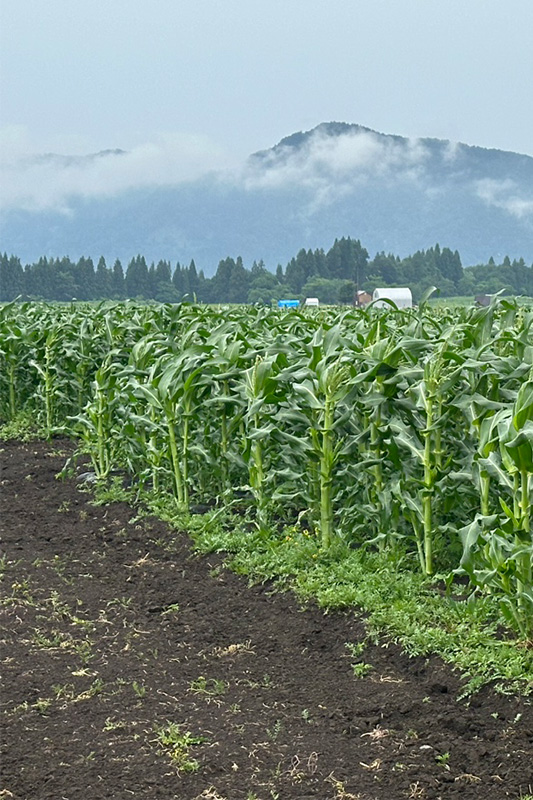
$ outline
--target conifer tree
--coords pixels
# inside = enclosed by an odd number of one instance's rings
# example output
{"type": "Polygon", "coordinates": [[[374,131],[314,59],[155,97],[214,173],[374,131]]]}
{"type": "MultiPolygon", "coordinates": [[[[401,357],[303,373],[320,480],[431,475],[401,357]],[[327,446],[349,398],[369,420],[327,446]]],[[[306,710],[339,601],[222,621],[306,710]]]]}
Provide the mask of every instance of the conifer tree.
{"type": "Polygon", "coordinates": [[[106,264],[105,258],[101,256],[98,262],[95,277],[95,299],[107,299],[110,295],[111,285],[110,274],[106,264]]]}
{"type": "Polygon", "coordinates": [[[74,268],[74,275],[76,286],[76,298],[82,300],[91,300],[95,298],[95,277],[94,264],[91,258],[81,257],[74,268]]]}
{"type": "Polygon", "coordinates": [[[18,296],[24,294],[25,288],[24,272],[20,260],[15,256],[8,257],[6,252],[0,258],[0,301],[4,302],[13,300],[18,296]]]}
{"type": "Polygon", "coordinates": [[[193,258],[190,263],[188,272],[189,274],[189,286],[188,290],[191,295],[196,295],[198,290],[198,276],[196,266],[193,258]]]}
{"type": "Polygon", "coordinates": [[[183,294],[183,278],[182,269],[179,261],[178,260],[176,267],[172,276],[172,282],[176,290],[180,296],[183,294]]]}
{"type": "Polygon", "coordinates": [[[114,299],[123,299],[125,296],[125,284],[123,268],[120,260],[116,258],[113,268],[111,283],[111,293],[114,299]]]}
{"type": "Polygon", "coordinates": [[[128,265],[125,278],[125,286],[126,296],[130,298],[139,298],[148,299],[150,296],[150,290],[148,268],[144,256],[138,255],[132,259],[128,265]]]}

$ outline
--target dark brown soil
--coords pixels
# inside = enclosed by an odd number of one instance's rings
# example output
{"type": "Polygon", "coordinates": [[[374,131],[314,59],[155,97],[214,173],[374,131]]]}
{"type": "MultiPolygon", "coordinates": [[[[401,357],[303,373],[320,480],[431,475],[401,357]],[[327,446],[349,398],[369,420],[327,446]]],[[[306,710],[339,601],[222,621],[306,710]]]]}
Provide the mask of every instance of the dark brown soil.
{"type": "Polygon", "coordinates": [[[155,519],[136,520],[134,510],[123,504],[95,508],[75,482],[55,480],[70,444],[2,443],[1,510],[3,569],[1,612],[1,708],[2,749],[0,797],[18,800],[126,800],[130,798],[196,800],[306,800],[359,800],[519,798],[533,790],[533,710],[530,704],[485,689],[468,704],[457,702],[459,678],[437,660],[410,659],[395,646],[368,645],[360,658],[373,667],[365,677],[355,677],[345,643],[364,640],[364,626],[356,614],[324,613],[313,607],[302,609],[295,597],[272,593],[267,586],[248,587],[246,580],[226,571],[219,556],[199,557],[191,553],[190,542],[155,519]],[[171,724],[175,743],[165,745],[158,734],[171,724]]]}

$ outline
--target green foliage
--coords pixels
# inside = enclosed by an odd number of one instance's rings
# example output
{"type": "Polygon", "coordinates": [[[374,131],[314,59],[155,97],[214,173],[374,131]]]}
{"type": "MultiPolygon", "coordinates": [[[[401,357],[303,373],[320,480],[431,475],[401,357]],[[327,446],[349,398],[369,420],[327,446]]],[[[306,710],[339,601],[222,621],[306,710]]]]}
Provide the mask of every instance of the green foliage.
{"type": "MultiPolygon", "coordinates": [[[[70,431],[80,438],[82,452],[90,457],[95,478],[102,481],[116,474],[136,495],[151,490],[172,515],[177,511],[186,519],[199,505],[206,505],[212,524],[230,508],[245,525],[247,544],[233,521],[237,569],[242,558],[252,561],[264,540],[273,553],[273,575],[287,575],[297,566],[321,561],[350,563],[351,547],[399,563],[417,564],[426,577],[438,572],[469,577],[471,590],[498,602],[502,620],[526,640],[533,637],[532,534],[530,516],[533,463],[533,312],[527,307],[497,296],[488,307],[436,308],[423,301],[418,309],[324,309],[281,311],[264,307],[218,308],[185,302],[177,305],[102,304],[94,306],[5,305],[0,311],[0,408],[6,422],[31,413],[50,437],[56,430],[70,431]],[[295,548],[280,547],[273,530],[284,530],[295,548]]],[[[160,264],[152,273],[168,280],[168,265],[160,264]]]]}
{"type": "Polygon", "coordinates": [[[173,303],[186,299],[209,303],[272,303],[284,297],[318,297],[322,304],[353,304],[356,289],[372,292],[378,286],[387,287],[409,286],[417,303],[429,286],[437,286],[442,297],[468,296],[470,300],[477,295],[494,294],[503,289],[506,294],[533,296],[533,270],[521,259],[511,261],[507,256],[499,266],[493,261],[463,269],[459,252],[438,245],[402,258],[379,251],[372,260],[359,240],[343,237],[334,241],[330,249],[301,250],[284,268],[279,264],[274,275],[260,260],[247,269],[240,256],[221,260],[212,278],[206,278],[202,270],[198,272],[193,259],[188,266],[177,263],[174,269],[168,260],[149,265],[140,253],[129,261],[125,272],[119,259],[109,268],[102,256],[95,269],[92,259],[83,257],[76,263],[67,258],[51,259],[44,257],[24,268],[16,256],[0,255],[0,302],[8,302],[20,297],[63,301],[131,298],[173,303]]]}
{"type": "Polygon", "coordinates": [[[34,415],[28,411],[20,411],[10,421],[0,425],[0,440],[8,440],[29,441],[40,438],[46,438],[46,433],[36,422],[34,415]]]}
{"type": "Polygon", "coordinates": [[[183,731],[182,726],[172,722],[167,722],[164,726],[156,727],[155,732],[156,735],[155,742],[163,753],[169,757],[174,765],[179,771],[187,773],[193,773],[198,771],[200,767],[199,762],[190,755],[191,748],[200,744],[206,741],[205,737],[201,736],[196,736],[188,731],[183,731]]]}

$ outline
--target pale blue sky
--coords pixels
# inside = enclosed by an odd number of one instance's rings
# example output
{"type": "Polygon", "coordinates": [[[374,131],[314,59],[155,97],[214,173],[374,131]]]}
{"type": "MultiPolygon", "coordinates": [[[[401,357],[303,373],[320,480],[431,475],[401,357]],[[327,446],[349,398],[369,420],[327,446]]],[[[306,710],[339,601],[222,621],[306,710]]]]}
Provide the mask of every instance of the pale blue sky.
{"type": "Polygon", "coordinates": [[[533,0],[373,0],[89,0],[0,0],[0,145],[6,157],[26,152],[87,152],[108,148],[134,148],[165,139],[194,150],[210,165],[222,165],[274,144],[285,135],[331,120],[355,122],[383,132],[415,137],[431,136],[533,154],[533,0]]]}

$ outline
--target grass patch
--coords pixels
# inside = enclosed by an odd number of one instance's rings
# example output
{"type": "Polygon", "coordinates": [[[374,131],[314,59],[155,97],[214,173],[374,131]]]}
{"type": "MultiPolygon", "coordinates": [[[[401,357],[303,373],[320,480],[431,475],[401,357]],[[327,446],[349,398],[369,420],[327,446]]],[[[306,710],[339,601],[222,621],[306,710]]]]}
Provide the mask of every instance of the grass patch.
{"type": "MultiPolygon", "coordinates": [[[[245,517],[237,517],[224,509],[216,509],[200,515],[180,513],[169,496],[147,494],[141,497],[143,510],[140,514],[154,515],[180,531],[187,531],[199,553],[221,552],[227,554],[226,565],[235,572],[249,577],[251,584],[272,581],[278,590],[293,590],[303,601],[314,601],[325,610],[354,608],[364,613],[368,636],[376,642],[379,638],[397,642],[409,656],[438,656],[460,672],[464,682],[460,698],[468,697],[488,683],[501,693],[528,695],[533,694],[533,649],[516,639],[511,631],[502,631],[498,603],[489,595],[459,599],[442,590],[442,577],[429,578],[412,569],[408,559],[398,560],[398,554],[372,552],[363,548],[351,549],[339,541],[324,553],[317,538],[294,526],[269,536],[253,528],[245,517]]],[[[111,492],[103,486],[94,486],[96,502],[115,500],[133,500],[132,495],[116,486],[111,492]]]]}
{"type": "Polygon", "coordinates": [[[35,412],[25,411],[20,411],[10,421],[6,422],[0,421],[0,441],[16,440],[26,442],[37,439],[47,439],[47,434],[43,427],[39,422],[35,412]]]}
{"type": "Polygon", "coordinates": [[[179,515],[168,501],[161,497],[148,499],[147,505],[151,513],[163,519],[179,530],[187,530],[199,552],[227,552],[227,566],[238,573],[249,576],[251,582],[274,581],[277,588],[294,590],[302,600],[313,600],[326,610],[356,608],[365,613],[368,636],[375,640],[384,637],[398,643],[411,656],[437,655],[460,672],[464,680],[461,697],[466,697],[491,682],[499,692],[527,695],[533,693],[533,649],[516,640],[511,632],[501,630],[501,619],[496,601],[488,595],[459,599],[441,590],[442,581],[426,578],[389,554],[349,548],[340,543],[324,554],[316,539],[304,531],[289,530],[269,537],[249,529],[244,519],[240,521],[220,510],[201,515],[179,515]]]}

